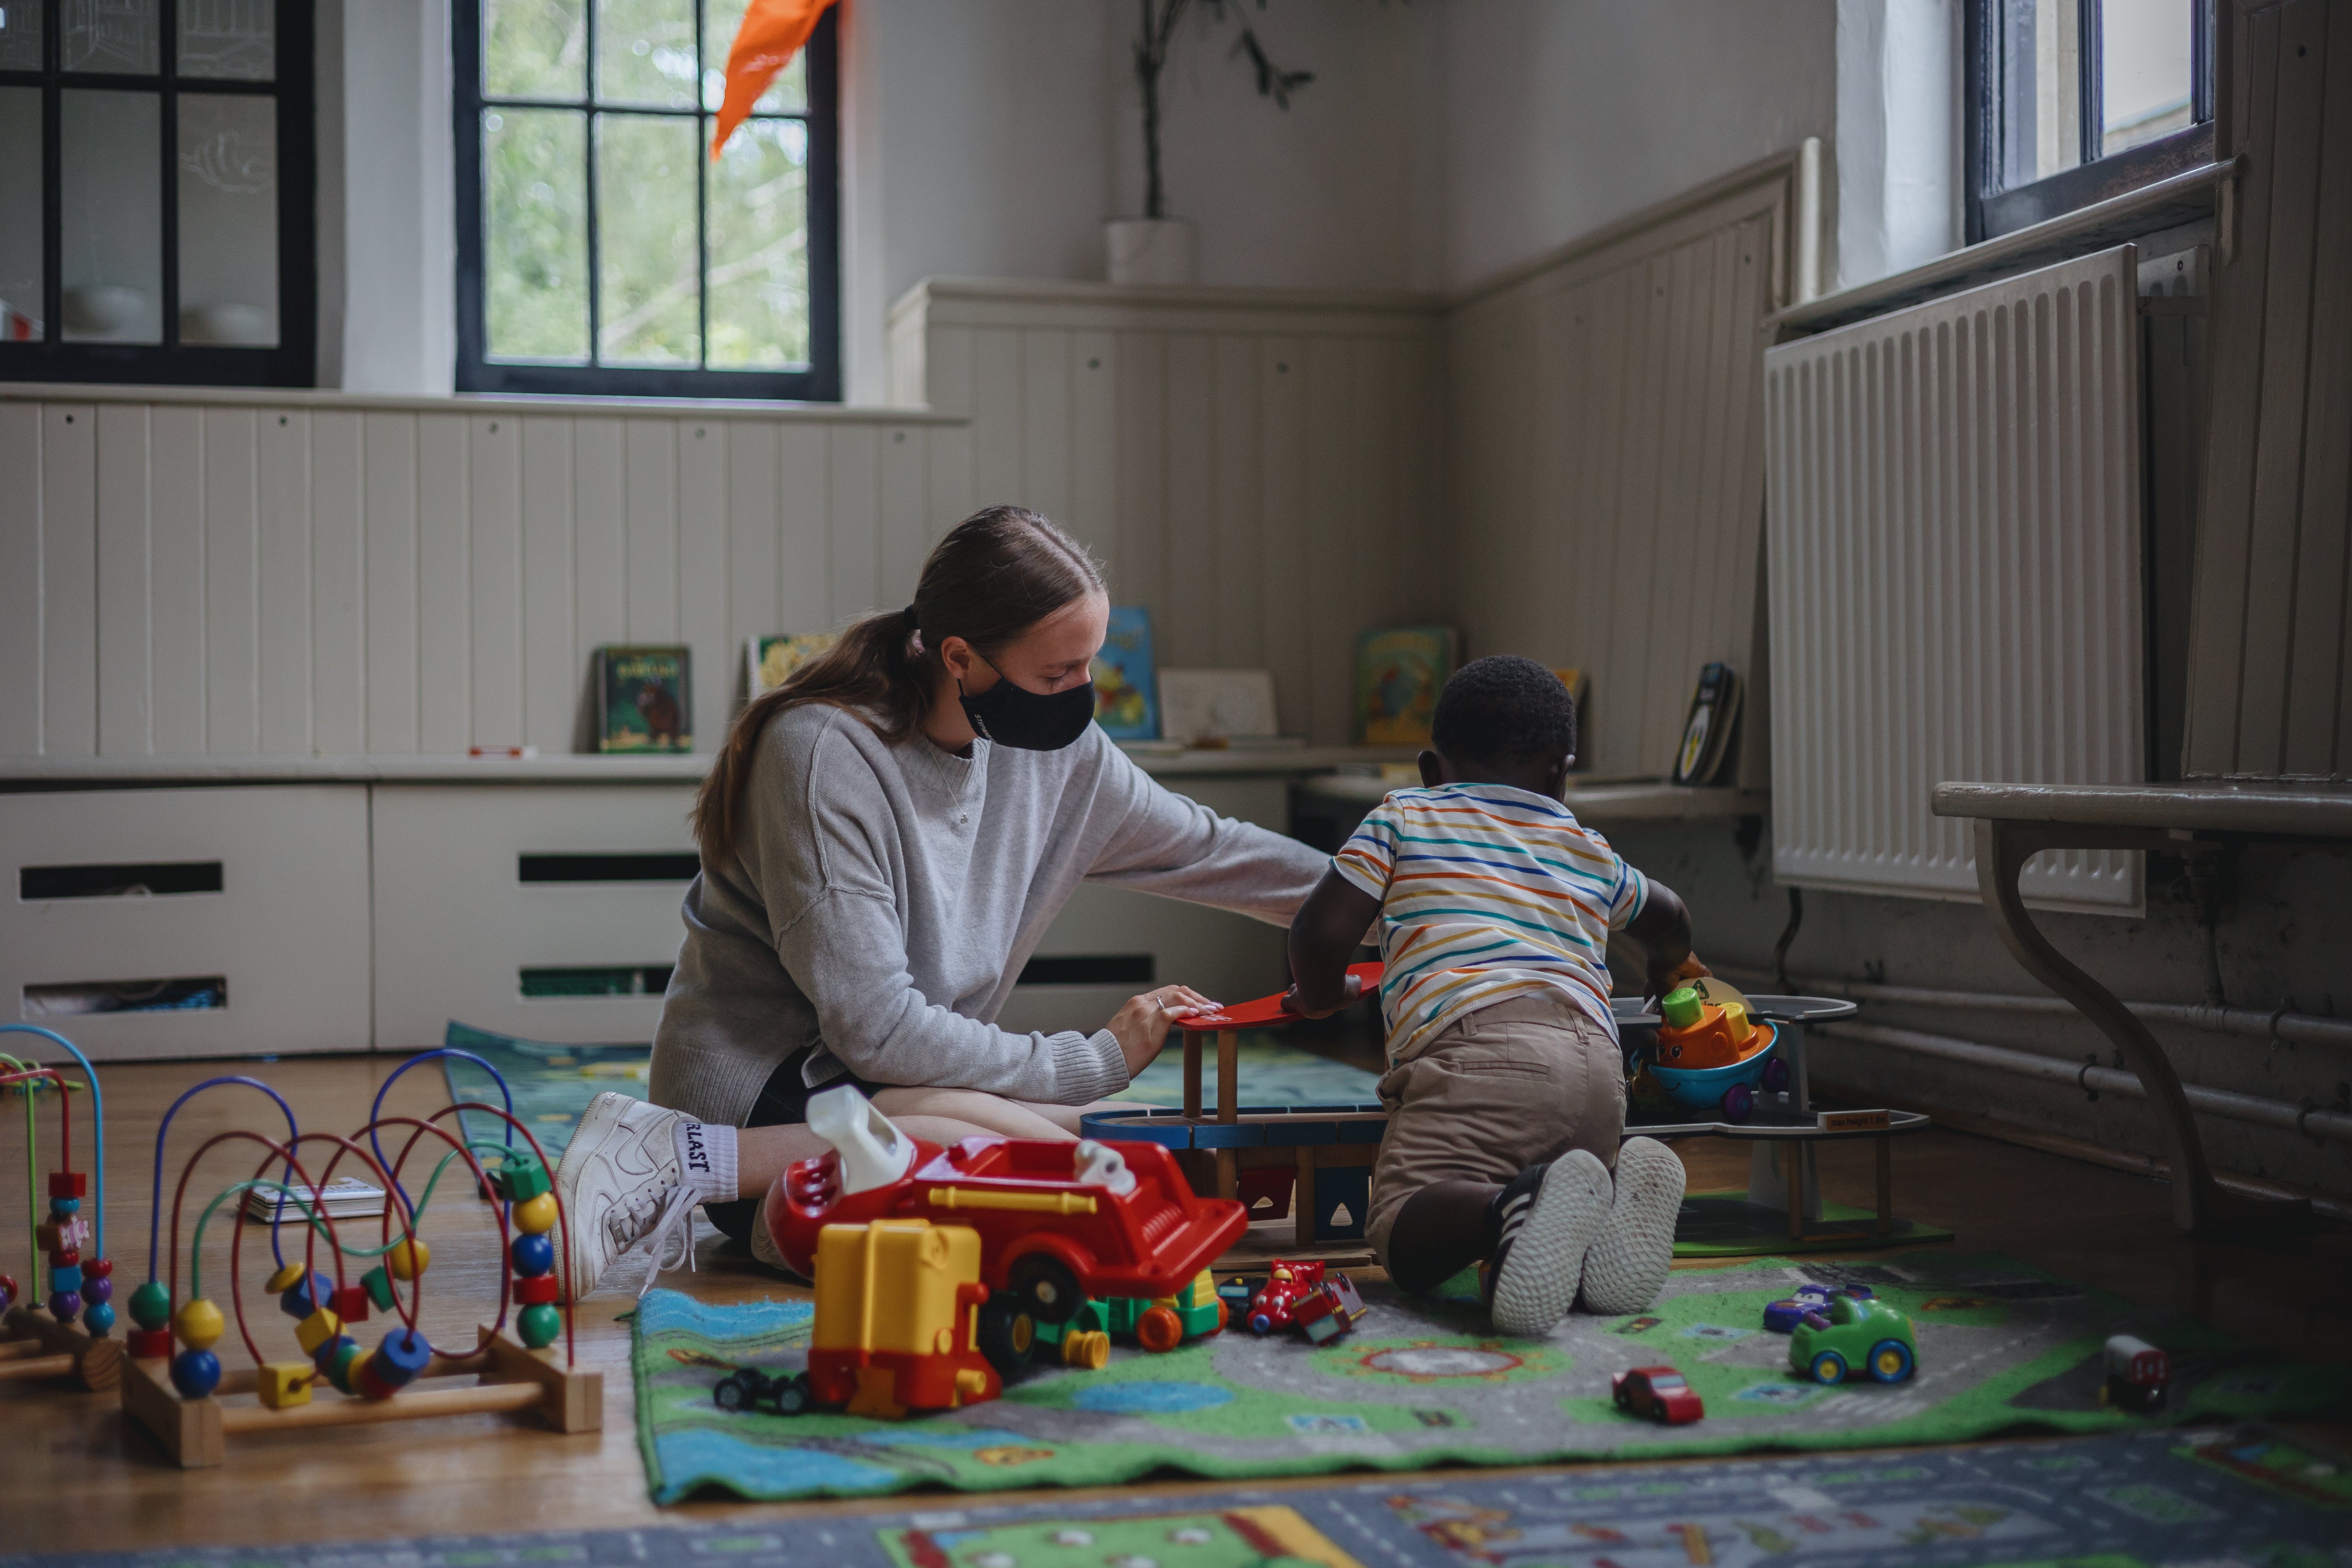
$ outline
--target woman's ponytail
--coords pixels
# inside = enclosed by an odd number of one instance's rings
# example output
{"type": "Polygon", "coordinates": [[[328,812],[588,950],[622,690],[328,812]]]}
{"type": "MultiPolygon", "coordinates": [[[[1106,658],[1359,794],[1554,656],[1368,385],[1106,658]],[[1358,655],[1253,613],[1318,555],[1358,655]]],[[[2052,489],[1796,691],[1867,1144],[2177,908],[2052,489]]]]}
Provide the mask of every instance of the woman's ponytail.
{"type": "Polygon", "coordinates": [[[1087,594],[1103,592],[1101,570],[1084,548],[1040,513],[1001,505],[978,512],[951,530],[925,561],[913,602],[905,610],[869,614],[853,623],[826,654],[794,673],[782,686],[755,697],[737,717],[698,795],[691,820],[705,866],[723,865],[736,856],[756,747],[769,721],[789,708],[813,702],[848,709],[893,745],[910,739],[921,724],[944,668],[936,649],[949,636],[959,636],[985,657],[1020,638],[1031,626],[1087,594]]]}

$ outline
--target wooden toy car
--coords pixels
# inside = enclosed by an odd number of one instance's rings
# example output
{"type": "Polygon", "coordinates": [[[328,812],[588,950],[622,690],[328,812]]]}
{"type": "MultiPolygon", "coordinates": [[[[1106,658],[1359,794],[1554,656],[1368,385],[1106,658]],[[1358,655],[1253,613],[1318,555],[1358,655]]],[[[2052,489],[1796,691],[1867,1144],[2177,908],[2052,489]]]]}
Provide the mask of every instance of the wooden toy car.
{"type": "Polygon", "coordinates": [[[806,1373],[779,1376],[748,1367],[738,1369],[713,1387],[713,1404],[725,1411],[761,1410],[786,1415],[800,1415],[814,1405],[814,1399],[806,1373]]]}
{"type": "Polygon", "coordinates": [[[1612,1379],[1612,1396],[1618,1408],[1637,1416],[1669,1425],[1689,1424],[1704,1417],[1703,1401],[1675,1367],[1661,1365],[1630,1369],[1617,1373],[1612,1379]]]}
{"type": "Polygon", "coordinates": [[[1322,1261],[1286,1262],[1276,1258],[1267,1279],[1252,1292],[1244,1319],[1254,1333],[1262,1335],[1297,1326],[1315,1343],[1324,1343],[1348,1331],[1366,1310],[1350,1279],[1341,1271],[1327,1269],[1322,1261]]]}
{"type": "Polygon", "coordinates": [[[1906,1315],[1878,1300],[1842,1295],[1832,1298],[1825,1312],[1808,1312],[1791,1333],[1790,1358],[1792,1368],[1823,1384],[1839,1384],[1859,1371],[1876,1382],[1893,1384],[1910,1378],[1916,1370],[1916,1346],[1912,1324],[1906,1315]]]}
{"type": "Polygon", "coordinates": [[[2137,1413],[2152,1412],[2165,1405],[2169,1373],[2167,1352],[2134,1336],[2118,1334],[2105,1341],[2104,1354],[2106,1376],[2103,1392],[2105,1404],[2137,1413]]]}
{"type": "Polygon", "coordinates": [[[782,1176],[767,1209],[772,1237],[788,1265],[809,1273],[826,1226],[899,1216],[948,1220],[976,1232],[981,1243],[980,1280],[992,1291],[1010,1291],[1038,1323],[1067,1323],[1090,1298],[1171,1299],[1185,1289],[1246,1227],[1246,1213],[1237,1201],[1196,1196],[1170,1152],[1158,1144],[1011,1139],[976,1135],[949,1149],[908,1138],[846,1085],[811,1098],[809,1126],[834,1145],[832,1153],[794,1163],[782,1176]]]}

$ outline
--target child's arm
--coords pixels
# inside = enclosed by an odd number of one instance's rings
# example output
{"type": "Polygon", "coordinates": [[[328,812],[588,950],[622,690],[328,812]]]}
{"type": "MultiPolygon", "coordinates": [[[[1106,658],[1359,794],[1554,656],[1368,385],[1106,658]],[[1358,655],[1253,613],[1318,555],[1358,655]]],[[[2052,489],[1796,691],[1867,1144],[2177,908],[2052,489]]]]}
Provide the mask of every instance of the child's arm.
{"type": "Polygon", "coordinates": [[[1648,881],[1646,897],[1640,910],[1624,928],[1627,934],[1643,944],[1647,958],[1647,998],[1657,999],[1683,981],[1709,973],[1691,952],[1692,926],[1687,909],[1671,889],[1653,879],[1648,881]]]}
{"type": "Polygon", "coordinates": [[[1356,999],[1360,987],[1346,972],[1349,961],[1380,911],[1381,903],[1334,869],[1328,870],[1292,921],[1287,948],[1295,982],[1285,998],[1285,1005],[1309,1017],[1320,1017],[1338,1011],[1356,999]]]}

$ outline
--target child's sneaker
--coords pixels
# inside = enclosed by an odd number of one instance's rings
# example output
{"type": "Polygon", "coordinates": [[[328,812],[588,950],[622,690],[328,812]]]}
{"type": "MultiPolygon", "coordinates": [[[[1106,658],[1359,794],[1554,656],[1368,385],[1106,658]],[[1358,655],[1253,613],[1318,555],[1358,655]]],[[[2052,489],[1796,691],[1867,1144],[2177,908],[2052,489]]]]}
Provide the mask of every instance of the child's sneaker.
{"type": "Polygon", "coordinates": [[[1588,1250],[1610,1209],[1612,1184],[1607,1169],[1590,1152],[1576,1150],[1556,1161],[1529,1167],[1497,1194],[1493,1211],[1500,1234],[1487,1261],[1486,1289],[1488,1310],[1496,1330],[1517,1338],[1549,1334],[1576,1300],[1588,1250]]]}
{"type": "Polygon", "coordinates": [[[1583,1261],[1582,1293],[1584,1310],[1600,1316],[1641,1312],[1654,1304],[1670,1269],[1676,1222],[1686,1183],[1685,1168],[1672,1150],[1657,1141],[1637,1136],[1622,1145],[1614,1173],[1613,1197],[1599,1235],[1583,1261]]]}

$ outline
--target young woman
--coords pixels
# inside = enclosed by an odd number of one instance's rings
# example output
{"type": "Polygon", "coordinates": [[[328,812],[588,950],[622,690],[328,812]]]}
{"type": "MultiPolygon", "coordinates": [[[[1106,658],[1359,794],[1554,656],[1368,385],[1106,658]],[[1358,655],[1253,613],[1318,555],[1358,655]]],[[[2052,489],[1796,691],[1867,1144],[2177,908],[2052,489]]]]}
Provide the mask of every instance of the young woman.
{"type": "Polygon", "coordinates": [[[692,1245],[692,1207],[773,1262],[757,1203],[789,1163],[824,1149],[803,1124],[811,1092],[854,1082],[910,1134],[944,1144],[982,1131],[1026,1137],[1074,1137],[1083,1110],[1121,1088],[1159,1053],[1172,1021],[1208,1004],[1181,984],[1135,996],[1095,1033],[1008,1033],[992,1022],[1043,933],[1081,880],[1128,886],[1286,923],[1323,873],[1328,858],[1286,837],[1217,816],[1153,783],[1094,725],[1089,662],[1103,642],[1109,606],[1098,568],[1080,545],[1036,512],[996,506],[958,524],[926,561],[911,605],[856,621],[827,657],[745,708],[707,778],[694,813],[702,866],[684,901],[687,933],[654,1044],[649,1102],[601,1094],[577,1127],[556,1177],[568,1218],[567,1288],[584,1295],[616,1257],[643,1242],[661,1257],[671,1236],[692,1245]]]}

